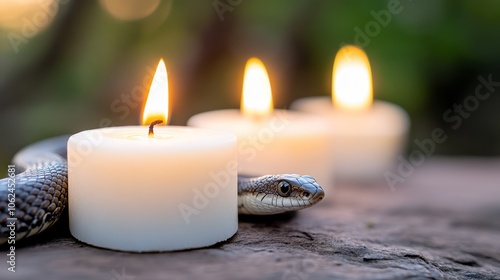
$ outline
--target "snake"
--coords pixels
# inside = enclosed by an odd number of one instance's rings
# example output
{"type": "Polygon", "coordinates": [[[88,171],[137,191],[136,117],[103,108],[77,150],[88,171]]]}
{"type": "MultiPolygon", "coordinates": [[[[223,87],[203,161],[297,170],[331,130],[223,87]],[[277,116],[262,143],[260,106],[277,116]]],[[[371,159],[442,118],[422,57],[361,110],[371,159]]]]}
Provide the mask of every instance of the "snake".
{"type": "MultiPolygon", "coordinates": [[[[0,180],[0,245],[13,243],[39,234],[54,225],[60,218],[68,203],[68,169],[66,155],[66,149],[69,135],[64,135],[40,141],[26,147],[15,154],[8,172],[9,177],[0,180]]],[[[273,215],[307,208],[321,201],[325,195],[324,191],[314,178],[308,175],[288,174],[275,174],[259,176],[251,176],[238,174],[238,213],[244,215],[273,215]]]]}

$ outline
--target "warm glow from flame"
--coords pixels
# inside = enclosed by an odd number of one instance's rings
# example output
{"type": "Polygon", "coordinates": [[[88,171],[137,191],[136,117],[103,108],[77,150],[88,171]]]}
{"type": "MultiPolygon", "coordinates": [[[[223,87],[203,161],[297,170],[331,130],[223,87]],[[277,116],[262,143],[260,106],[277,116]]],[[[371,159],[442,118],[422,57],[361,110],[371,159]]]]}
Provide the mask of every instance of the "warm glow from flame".
{"type": "Polygon", "coordinates": [[[372,86],[372,80],[370,64],[366,53],[361,49],[355,46],[348,45],[340,49],[337,54],[334,63],[332,77],[332,97],[334,106],[341,109],[356,110],[362,110],[370,107],[373,99],[372,86]]]}
{"type": "Polygon", "coordinates": [[[169,109],[168,77],[166,67],[162,58],[159,63],[151,84],[151,85],[142,114],[142,125],[150,125],[154,121],[158,120],[162,120],[166,124],[168,123],[169,109]]]}
{"type": "Polygon", "coordinates": [[[57,15],[61,6],[70,1],[42,0],[0,0],[0,34],[5,28],[7,35],[5,39],[10,39],[11,43],[18,46],[30,39],[50,26],[57,15]]]}
{"type": "Polygon", "coordinates": [[[270,115],[273,110],[273,104],[271,88],[269,78],[264,64],[258,58],[250,58],[246,63],[243,85],[243,93],[241,107],[243,114],[250,116],[258,116],[258,117],[270,115]]]}

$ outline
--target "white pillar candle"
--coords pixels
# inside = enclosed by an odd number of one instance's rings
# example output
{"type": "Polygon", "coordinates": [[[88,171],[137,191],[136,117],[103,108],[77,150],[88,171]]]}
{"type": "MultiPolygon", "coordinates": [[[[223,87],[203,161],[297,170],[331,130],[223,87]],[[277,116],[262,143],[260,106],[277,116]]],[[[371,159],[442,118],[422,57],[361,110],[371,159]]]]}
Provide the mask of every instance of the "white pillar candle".
{"type": "Polygon", "coordinates": [[[270,83],[264,66],[258,59],[250,59],[246,66],[243,94],[242,111],[234,109],[222,110],[207,112],[196,115],[189,119],[188,125],[198,127],[226,130],[235,133],[238,137],[238,165],[240,174],[259,175],[281,173],[294,173],[313,176],[320,185],[327,186],[332,184],[330,149],[328,134],[328,128],[326,122],[321,118],[302,113],[283,110],[273,110],[270,83]]]}
{"type": "Polygon", "coordinates": [[[341,49],[337,55],[334,65],[332,89],[333,101],[328,97],[310,97],[297,100],[291,105],[292,109],[320,116],[328,121],[332,147],[332,155],[334,159],[335,173],[340,179],[363,179],[383,178],[384,172],[392,168],[398,155],[403,152],[409,128],[409,118],[406,112],[398,106],[387,102],[377,101],[372,103],[372,86],[370,65],[365,53],[357,47],[348,46],[341,49]]]}
{"type": "MultiPolygon", "coordinates": [[[[209,246],[228,239],[237,232],[237,171],[236,136],[229,132],[183,127],[155,127],[151,126],[148,131],[148,126],[131,126],[106,128],[84,131],[71,136],[68,142],[69,212],[70,231],[74,237],[83,242],[96,246],[110,249],[141,252],[181,250],[209,246]]],[[[154,78],[143,113],[143,123],[168,122],[168,85],[165,65],[161,60],[154,78]]]]}
{"type": "Polygon", "coordinates": [[[192,126],[231,131],[238,136],[238,162],[239,172],[243,174],[254,175],[289,173],[308,175],[314,177],[319,184],[325,187],[332,184],[331,166],[329,150],[330,146],[327,132],[323,121],[305,114],[289,112],[284,110],[275,110],[272,116],[264,119],[253,119],[241,114],[239,110],[229,109],[197,114],[189,119],[188,125],[192,126]]]}
{"type": "Polygon", "coordinates": [[[73,236],[83,242],[100,247],[119,250],[143,252],[148,251],[165,251],[187,249],[208,246],[229,239],[237,230],[237,181],[236,136],[227,132],[181,127],[156,127],[154,137],[147,137],[147,127],[129,126],[84,131],[71,136],[68,142],[69,188],[69,209],[70,229],[73,236]]]}
{"type": "Polygon", "coordinates": [[[333,109],[330,97],[310,97],[297,100],[292,104],[291,108],[322,116],[329,122],[332,151],[331,155],[334,160],[335,172],[339,179],[365,179],[382,178],[384,172],[389,170],[393,166],[398,155],[403,152],[409,127],[409,119],[405,111],[396,105],[381,101],[377,101],[372,104],[371,108],[365,111],[349,113],[333,109]]]}

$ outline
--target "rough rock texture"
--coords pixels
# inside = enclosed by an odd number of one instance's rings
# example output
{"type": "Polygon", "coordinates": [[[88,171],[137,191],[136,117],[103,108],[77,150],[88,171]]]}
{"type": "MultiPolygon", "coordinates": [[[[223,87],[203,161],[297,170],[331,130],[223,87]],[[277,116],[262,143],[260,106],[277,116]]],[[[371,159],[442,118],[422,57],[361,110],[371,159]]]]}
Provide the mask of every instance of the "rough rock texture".
{"type": "Polygon", "coordinates": [[[0,255],[3,264],[0,269],[0,279],[112,279],[116,280],[149,279],[393,279],[500,279],[500,160],[433,159],[391,192],[384,181],[368,184],[338,184],[335,189],[326,187],[326,198],[317,206],[292,215],[269,218],[242,218],[236,235],[229,241],[211,248],[169,253],[137,254],[98,249],[75,241],[68,232],[67,224],[63,222],[39,238],[32,240],[16,250],[17,264],[15,273],[7,271],[5,247],[0,255]]]}

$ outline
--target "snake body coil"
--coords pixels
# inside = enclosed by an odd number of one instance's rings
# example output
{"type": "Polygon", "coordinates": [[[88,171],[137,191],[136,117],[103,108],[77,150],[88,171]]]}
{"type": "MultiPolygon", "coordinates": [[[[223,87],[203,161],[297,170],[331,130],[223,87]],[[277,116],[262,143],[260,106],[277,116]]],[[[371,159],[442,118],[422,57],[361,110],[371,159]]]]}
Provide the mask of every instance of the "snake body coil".
{"type": "MultiPolygon", "coordinates": [[[[68,190],[68,176],[66,156],[66,144],[69,136],[62,136],[38,142],[25,148],[16,154],[13,161],[19,174],[12,178],[0,179],[0,245],[7,243],[11,244],[13,227],[15,227],[15,240],[20,240],[37,234],[45,230],[58,221],[67,204],[68,190]]],[[[238,210],[240,214],[259,215],[269,215],[298,210],[309,207],[320,201],[324,196],[324,191],[311,176],[302,176],[294,174],[282,174],[278,175],[267,175],[259,177],[238,176],[238,210]]]]}

